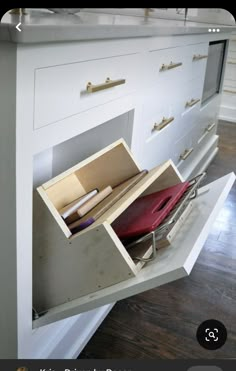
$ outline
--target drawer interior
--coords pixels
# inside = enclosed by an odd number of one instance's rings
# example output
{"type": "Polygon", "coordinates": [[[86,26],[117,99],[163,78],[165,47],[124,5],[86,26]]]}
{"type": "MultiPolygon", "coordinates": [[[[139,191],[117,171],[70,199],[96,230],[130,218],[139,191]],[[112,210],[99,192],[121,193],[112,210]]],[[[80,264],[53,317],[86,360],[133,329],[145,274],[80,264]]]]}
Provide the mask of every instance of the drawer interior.
{"type": "MultiPolygon", "coordinates": [[[[34,209],[34,306],[39,313],[74,300],[87,294],[91,294],[106,287],[111,286],[138,274],[143,265],[135,260],[133,255],[128,252],[112,228],[111,224],[134,200],[141,196],[149,194],[180,182],[182,178],[174,168],[172,162],[168,161],[161,165],[151,170],[92,224],[80,232],[73,234],[61,216],[59,210],[85,193],[95,188],[101,189],[109,184],[114,188],[124,181],[141,172],[124,140],[121,139],[40,186],[35,194],[34,209]],[[65,276],[60,273],[67,270],[71,273],[65,276]],[[89,273],[92,269],[93,273],[89,273]]],[[[144,244],[139,246],[141,257],[149,257],[151,252],[150,245],[144,244]]],[[[107,202],[105,198],[103,205],[107,202]]]]}
{"type": "MultiPolygon", "coordinates": [[[[167,162],[152,169],[135,185],[102,215],[98,218],[94,224],[82,231],[72,235],[69,229],[59,213],[60,209],[87,193],[96,188],[100,191],[109,185],[113,188],[113,193],[99,204],[95,208],[92,212],[99,211],[107,205],[116,194],[116,191],[122,183],[130,179],[141,171],[131,154],[126,144],[121,140],[118,144],[109,146],[95,155],[68,170],[39,187],[38,191],[43,198],[62,230],[66,235],[67,238],[73,238],[84,233],[102,223],[107,222],[110,224],[137,198],[143,195],[154,192],[175,184],[179,182],[180,178],[173,168],[171,162],[167,162]]],[[[93,214],[89,213],[84,218],[90,217],[93,214]]]]}
{"type": "Polygon", "coordinates": [[[57,211],[64,207],[78,198],[96,188],[100,191],[109,184],[113,188],[127,179],[135,175],[140,171],[134,160],[129,155],[126,148],[122,143],[111,150],[106,152],[87,162],[87,161],[73,168],[46,184],[42,186],[48,197],[53,204],[57,211]]]}

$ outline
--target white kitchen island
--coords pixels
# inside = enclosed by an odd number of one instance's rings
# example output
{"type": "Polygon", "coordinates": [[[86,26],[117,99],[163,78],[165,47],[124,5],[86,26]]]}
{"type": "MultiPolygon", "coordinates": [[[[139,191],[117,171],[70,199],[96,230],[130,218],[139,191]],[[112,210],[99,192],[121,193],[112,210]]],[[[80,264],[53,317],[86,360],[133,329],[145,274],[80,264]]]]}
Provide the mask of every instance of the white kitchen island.
{"type": "Polygon", "coordinates": [[[28,14],[22,16],[6,14],[0,25],[0,83],[4,88],[0,90],[0,151],[1,155],[0,200],[3,212],[0,228],[0,294],[1,299],[0,320],[1,333],[0,358],[76,358],[112,307],[115,301],[181,277],[190,273],[212,224],[234,181],[234,175],[229,175],[214,183],[204,202],[206,222],[201,225],[200,216],[197,222],[200,233],[195,235],[193,245],[187,240],[188,249],[179,255],[180,261],[173,263],[160,279],[155,280],[155,269],[145,274],[145,268],[135,282],[127,280],[117,285],[95,292],[90,301],[88,297],[66,303],[38,318],[32,318],[32,295],[33,207],[33,194],[36,187],[119,139],[123,137],[141,167],[149,169],[171,158],[184,180],[206,169],[218,151],[217,120],[221,94],[217,94],[205,103],[201,102],[210,41],[228,40],[234,27],[220,26],[220,32],[208,32],[210,25],[184,25],[182,21],[170,21],[128,16],[82,12],[75,16],[56,15],[44,11],[28,10],[28,14]],[[20,21],[22,32],[17,31],[15,27],[20,21]]]}

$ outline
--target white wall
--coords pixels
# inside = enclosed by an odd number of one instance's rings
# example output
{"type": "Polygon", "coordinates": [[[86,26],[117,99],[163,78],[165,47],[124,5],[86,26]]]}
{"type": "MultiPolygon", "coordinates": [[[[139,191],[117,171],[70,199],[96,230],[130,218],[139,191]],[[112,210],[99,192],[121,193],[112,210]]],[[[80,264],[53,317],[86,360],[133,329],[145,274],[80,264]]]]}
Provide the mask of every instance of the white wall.
{"type": "Polygon", "coordinates": [[[236,33],[233,33],[229,44],[229,48],[225,73],[223,85],[223,89],[221,102],[219,116],[220,119],[236,123],[236,33]]]}

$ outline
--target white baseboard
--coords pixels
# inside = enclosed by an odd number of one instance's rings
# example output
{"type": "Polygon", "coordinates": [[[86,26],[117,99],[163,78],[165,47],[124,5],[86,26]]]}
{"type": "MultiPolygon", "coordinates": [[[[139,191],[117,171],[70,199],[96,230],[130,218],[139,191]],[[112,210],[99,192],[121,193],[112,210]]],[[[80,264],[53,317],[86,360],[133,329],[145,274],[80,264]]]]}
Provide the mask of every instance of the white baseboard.
{"type": "Polygon", "coordinates": [[[71,318],[72,321],[64,328],[59,339],[54,339],[50,346],[48,346],[40,356],[41,359],[76,359],[87,343],[93,335],[99,326],[113,307],[114,303],[89,311],[81,314],[80,314],[75,321],[71,318]]]}
{"type": "Polygon", "coordinates": [[[224,106],[221,106],[218,118],[221,120],[223,120],[236,123],[236,108],[224,106]]]}

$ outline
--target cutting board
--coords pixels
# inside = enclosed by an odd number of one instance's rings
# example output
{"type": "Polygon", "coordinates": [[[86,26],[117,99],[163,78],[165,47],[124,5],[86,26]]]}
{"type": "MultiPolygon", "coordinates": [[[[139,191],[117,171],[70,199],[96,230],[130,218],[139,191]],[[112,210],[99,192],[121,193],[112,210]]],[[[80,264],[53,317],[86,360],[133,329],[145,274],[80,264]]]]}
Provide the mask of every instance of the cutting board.
{"type": "Polygon", "coordinates": [[[120,239],[126,239],[137,236],[143,235],[156,229],[169,213],[189,186],[189,182],[184,182],[154,193],[138,198],[116,219],[112,225],[113,228],[120,239]]]}

